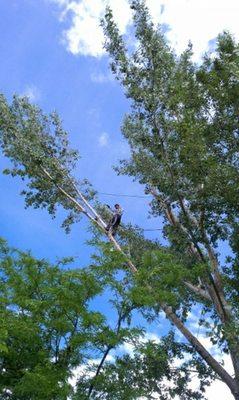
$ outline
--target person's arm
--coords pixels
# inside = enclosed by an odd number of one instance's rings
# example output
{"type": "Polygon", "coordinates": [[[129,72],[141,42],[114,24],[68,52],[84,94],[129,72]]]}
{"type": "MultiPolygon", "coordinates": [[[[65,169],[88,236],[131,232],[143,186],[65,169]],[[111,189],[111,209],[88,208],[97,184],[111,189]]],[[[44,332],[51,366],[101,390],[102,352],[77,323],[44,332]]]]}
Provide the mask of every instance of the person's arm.
{"type": "Polygon", "coordinates": [[[124,209],[120,207],[119,213],[121,217],[122,216],[124,212],[124,209]]]}
{"type": "Polygon", "coordinates": [[[112,209],[111,208],[107,203],[106,206],[111,213],[113,214],[116,212],[112,209]]]}

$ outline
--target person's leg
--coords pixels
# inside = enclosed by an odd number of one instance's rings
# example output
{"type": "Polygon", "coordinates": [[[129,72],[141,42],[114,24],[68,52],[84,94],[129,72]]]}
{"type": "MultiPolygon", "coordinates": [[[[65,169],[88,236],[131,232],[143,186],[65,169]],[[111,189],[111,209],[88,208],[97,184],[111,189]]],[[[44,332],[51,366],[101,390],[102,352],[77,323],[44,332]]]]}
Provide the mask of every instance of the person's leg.
{"type": "Polygon", "coordinates": [[[111,222],[109,222],[106,227],[105,230],[108,231],[109,231],[109,230],[111,226],[111,222]]]}
{"type": "Polygon", "coordinates": [[[120,225],[121,217],[120,215],[117,215],[114,223],[112,226],[111,232],[112,230],[112,236],[115,236],[116,233],[119,225],[120,225]]]}
{"type": "Polygon", "coordinates": [[[107,230],[105,231],[109,231],[111,227],[112,228],[115,224],[117,219],[117,215],[114,215],[109,222],[105,229],[107,230]]]}

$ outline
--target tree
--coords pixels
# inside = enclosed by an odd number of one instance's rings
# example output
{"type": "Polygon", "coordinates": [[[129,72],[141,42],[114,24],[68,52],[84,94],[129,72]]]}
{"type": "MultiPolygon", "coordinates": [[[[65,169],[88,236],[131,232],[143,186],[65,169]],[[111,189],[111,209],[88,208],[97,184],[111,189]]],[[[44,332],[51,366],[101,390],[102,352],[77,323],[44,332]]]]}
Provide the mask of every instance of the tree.
{"type": "MultiPolygon", "coordinates": [[[[129,316],[133,308],[118,296],[112,304],[113,308],[118,316],[116,333],[103,314],[92,309],[89,304],[104,291],[104,287],[101,281],[94,272],[88,268],[82,269],[72,269],[66,268],[71,259],[63,259],[56,265],[51,265],[45,260],[38,260],[29,253],[25,253],[8,247],[5,241],[0,239],[0,290],[1,304],[0,313],[1,317],[0,340],[0,393],[1,399],[21,400],[34,399],[64,400],[72,398],[73,388],[69,381],[75,368],[87,368],[88,360],[101,355],[118,346],[128,339],[135,338],[142,332],[137,329],[121,325],[129,316]]],[[[88,391],[94,390],[94,378],[85,392],[88,399],[88,391]]],[[[99,366],[96,378],[100,371],[99,366]]]]}
{"type": "MultiPolygon", "coordinates": [[[[130,288],[129,279],[115,277],[116,268],[122,268],[118,252],[111,249],[106,243],[102,243],[105,256],[99,257],[97,263],[87,268],[74,270],[65,267],[72,260],[64,259],[53,265],[44,260],[35,259],[30,253],[24,253],[8,247],[5,241],[0,239],[0,286],[1,308],[0,355],[0,369],[1,373],[0,388],[1,398],[6,400],[39,399],[57,400],[98,398],[103,399],[135,399],[144,395],[151,399],[151,393],[159,393],[166,399],[164,391],[170,381],[170,394],[176,393],[185,398],[201,398],[200,393],[187,389],[187,384],[190,379],[190,370],[185,362],[180,368],[172,368],[171,364],[175,357],[183,357],[186,346],[174,342],[174,336],[172,332],[163,337],[160,344],[144,338],[144,330],[131,326],[132,312],[137,308],[130,298],[129,292],[130,288]],[[115,314],[115,326],[109,323],[104,315],[90,308],[90,303],[95,297],[101,295],[105,289],[111,289],[111,307],[115,314]],[[126,342],[134,344],[136,353],[133,358],[127,355],[119,356],[112,362],[107,360],[109,353],[126,342]],[[75,369],[81,370],[75,390],[69,380],[75,369]],[[110,251],[111,257],[106,255],[110,251]],[[163,381],[167,378],[167,384],[163,381]]],[[[204,382],[202,386],[207,385],[210,371],[203,370],[204,382]]]]}
{"type": "MultiPolygon", "coordinates": [[[[0,245],[0,285],[1,307],[1,329],[0,368],[1,374],[0,389],[1,399],[65,399],[73,391],[68,381],[74,367],[80,365],[85,359],[87,355],[86,347],[94,346],[94,341],[98,334],[105,327],[105,319],[103,315],[89,310],[89,302],[102,291],[100,284],[94,279],[93,275],[85,271],[61,270],[60,265],[52,266],[45,260],[37,260],[29,253],[24,253],[9,248],[2,239],[0,245]]],[[[67,260],[62,260],[61,267],[67,264],[67,260]]]]}
{"type": "MultiPolygon", "coordinates": [[[[219,378],[229,387],[235,399],[239,399],[238,254],[238,159],[238,120],[239,84],[236,66],[238,62],[238,46],[228,32],[219,36],[215,57],[206,55],[201,66],[194,65],[191,60],[192,52],[191,46],[178,58],[169,46],[159,27],[153,26],[143,0],[131,1],[134,18],[136,42],[135,51],[128,52],[109,8],[102,23],[106,38],[105,47],[112,59],[111,66],[113,72],[124,87],[127,97],[131,99],[132,105],[131,113],[126,116],[122,130],[131,147],[131,159],[121,162],[118,172],[132,176],[138,180],[152,197],[151,212],[154,216],[164,215],[164,233],[168,240],[168,246],[162,247],[158,243],[145,240],[141,233],[131,225],[120,231],[118,241],[105,233],[104,210],[98,205],[93,208],[94,192],[87,181],[77,182],[72,175],[77,156],[69,147],[67,137],[56,114],[47,117],[36,106],[32,106],[27,100],[15,97],[12,105],[8,105],[3,95],[0,100],[0,138],[3,152],[14,164],[13,169],[5,171],[13,175],[18,175],[27,181],[28,189],[23,191],[27,206],[46,207],[53,216],[58,206],[62,206],[67,213],[64,225],[67,229],[83,215],[88,217],[93,227],[94,237],[93,243],[101,253],[96,258],[94,270],[105,285],[115,286],[122,294],[123,286],[128,286],[123,300],[149,320],[157,318],[161,310],[186,339],[179,344],[177,336],[170,334],[164,340],[168,346],[138,345],[134,357],[118,357],[114,363],[107,363],[105,355],[112,347],[112,343],[104,346],[102,360],[92,380],[87,374],[79,384],[75,397],[81,398],[87,393],[95,398],[135,399],[140,396],[152,399],[155,392],[163,400],[178,393],[183,399],[202,398],[203,393],[191,393],[187,386],[189,369],[195,369],[202,383],[205,378],[219,378]],[[187,323],[190,312],[195,306],[200,309],[198,323],[203,324],[216,348],[230,355],[234,368],[234,375],[230,375],[214,356],[208,352],[187,323]],[[190,361],[184,360],[175,372],[167,368],[168,362],[178,355],[181,360],[186,353],[190,361]],[[226,263],[221,264],[220,247],[224,240],[232,249],[226,263]],[[176,384],[166,392],[162,380],[165,376],[176,384]],[[104,233],[110,243],[101,240],[104,233]],[[142,359],[142,370],[138,367],[142,359]],[[161,351],[165,358],[160,358],[161,351]]],[[[122,315],[121,311],[118,315],[118,324],[122,315]]]]}
{"type": "MultiPolygon", "coordinates": [[[[200,287],[196,288],[196,275],[192,274],[192,279],[184,283],[205,307],[205,301],[210,303],[210,315],[217,328],[214,340],[227,348],[231,357],[235,373],[233,381],[221,377],[231,389],[236,399],[239,395],[239,375],[238,306],[236,299],[238,293],[235,287],[238,283],[238,243],[237,239],[238,225],[238,130],[239,80],[234,67],[238,62],[238,45],[228,32],[218,36],[216,56],[206,55],[201,65],[196,65],[191,61],[192,49],[191,44],[180,57],[176,56],[167,43],[159,27],[154,27],[144,2],[138,0],[129,2],[134,13],[135,35],[137,42],[135,51],[129,53],[114,21],[111,9],[107,10],[103,24],[106,39],[105,47],[112,59],[111,69],[125,89],[126,96],[131,99],[132,111],[125,118],[122,131],[131,148],[131,160],[121,161],[118,172],[132,176],[145,186],[146,191],[153,195],[152,210],[153,215],[163,215],[165,219],[164,230],[171,247],[178,255],[184,265],[184,270],[192,270],[193,266],[199,263],[205,266],[197,275],[201,283],[200,287]],[[220,244],[225,240],[231,249],[230,256],[224,266],[220,262],[220,244]]],[[[174,317],[167,316],[180,328],[174,317]]],[[[205,356],[198,350],[202,357],[208,362],[205,356]]]]}

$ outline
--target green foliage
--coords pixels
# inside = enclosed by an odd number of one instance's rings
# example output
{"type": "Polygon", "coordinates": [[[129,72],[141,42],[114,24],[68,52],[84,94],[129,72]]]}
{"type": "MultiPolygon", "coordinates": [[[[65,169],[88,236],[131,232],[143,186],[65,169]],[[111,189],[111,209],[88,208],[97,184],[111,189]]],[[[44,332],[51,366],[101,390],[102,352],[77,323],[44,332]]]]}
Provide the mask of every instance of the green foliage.
{"type": "MultiPolygon", "coordinates": [[[[133,303],[143,311],[145,315],[156,317],[159,304],[165,303],[171,305],[176,314],[185,322],[192,307],[199,299],[184,286],[185,280],[202,290],[201,300],[202,310],[210,319],[210,323],[204,324],[213,344],[217,344],[224,351],[231,351],[238,382],[239,375],[238,352],[238,239],[238,199],[239,169],[238,159],[239,137],[238,111],[239,103],[238,55],[239,45],[229,33],[225,32],[218,36],[214,54],[206,54],[200,66],[193,63],[191,45],[178,57],[170,47],[160,27],[154,26],[144,1],[140,0],[129,1],[134,14],[135,41],[133,48],[128,49],[114,21],[112,12],[108,9],[102,24],[105,35],[105,48],[111,59],[111,69],[122,85],[127,96],[131,101],[131,111],[125,117],[121,131],[131,147],[131,157],[127,160],[122,160],[116,169],[118,173],[131,176],[145,186],[145,193],[153,193],[154,199],[151,204],[151,214],[155,216],[164,216],[165,222],[163,232],[169,243],[168,249],[157,247],[140,251],[139,271],[131,288],[130,295],[133,303]],[[203,289],[211,285],[219,300],[224,290],[230,313],[227,321],[222,322],[218,313],[218,306],[207,301],[203,295],[203,289]],[[226,266],[220,264],[220,253],[223,240],[229,248],[230,260],[226,266]],[[222,280],[215,289],[214,281],[215,265],[222,280]]],[[[195,365],[199,365],[199,360],[195,358],[195,365]]]]}
{"type": "Polygon", "coordinates": [[[105,318],[97,312],[88,309],[89,302],[103,290],[91,273],[84,271],[65,271],[50,265],[44,260],[36,260],[29,254],[10,250],[2,240],[0,254],[0,286],[1,308],[1,333],[0,366],[1,374],[0,389],[1,399],[66,399],[72,390],[68,382],[72,368],[79,365],[84,359],[86,355],[86,348],[92,346],[98,333],[105,329],[105,318]]]}
{"type": "MultiPolygon", "coordinates": [[[[157,292],[158,299],[163,298],[175,306],[184,301],[186,293],[182,291],[181,280],[188,279],[196,285],[198,276],[207,280],[208,247],[216,248],[224,241],[230,246],[231,260],[229,268],[220,268],[227,297],[233,306],[234,317],[238,316],[238,301],[236,301],[238,282],[238,203],[239,166],[238,161],[238,130],[239,80],[234,68],[238,60],[238,45],[229,33],[225,32],[218,36],[215,55],[206,54],[201,65],[197,65],[192,62],[192,48],[191,44],[179,57],[170,48],[160,28],[153,25],[144,0],[130,1],[134,16],[136,44],[133,51],[128,51],[115,23],[112,12],[108,10],[102,23],[105,35],[105,47],[111,58],[111,69],[124,88],[126,95],[131,101],[131,112],[125,117],[121,131],[131,147],[131,156],[129,160],[122,160],[117,168],[118,173],[130,175],[144,185],[147,193],[153,187],[157,194],[151,204],[151,213],[156,216],[165,214],[163,204],[169,204],[177,220],[176,226],[172,226],[166,219],[164,226],[164,235],[168,240],[175,260],[173,264],[169,259],[166,264],[162,258],[163,251],[156,267],[151,258],[147,272],[140,271],[142,282],[151,274],[153,285],[160,281],[161,289],[164,284],[166,289],[157,292]],[[171,287],[170,279],[175,273],[175,286],[171,287]],[[190,250],[193,243],[197,256],[190,250]],[[204,254],[203,259],[198,260],[198,254],[204,254]]],[[[145,286],[140,297],[146,299],[148,290],[145,286]]],[[[152,305],[155,300],[150,296],[152,305]]]]}
{"type": "Polygon", "coordinates": [[[198,276],[203,276],[203,270],[205,274],[205,266],[199,264],[190,269],[186,269],[184,264],[181,264],[175,254],[165,249],[163,249],[152,252],[145,253],[142,261],[142,265],[138,273],[135,277],[135,282],[131,294],[135,303],[144,306],[156,307],[161,303],[166,303],[174,307],[179,309],[186,303],[189,311],[191,306],[187,302],[190,298],[184,284],[184,282],[188,280],[197,282],[198,276]]]}
{"type": "Polygon", "coordinates": [[[2,94],[0,97],[0,144],[4,154],[12,161],[13,167],[5,170],[4,172],[13,176],[17,176],[26,181],[26,185],[27,189],[23,190],[21,194],[25,196],[25,202],[27,207],[32,206],[35,208],[46,208],[54,218],[57,208],[60,204],[66,210],[67,214],[63,227],[68,231],[72,223],[79,220],[79,211],[74,204],[59,191],[59,186],[76,198],[77,198],[77,185],[88,199],[92,197],[94,193],[89,183],[86,179],[78,183],[71,175],[72,169],[75,168],[79,155],[77,151],[70,149],[67,133],[62,127],[61,121],[56,113],[46,115],[36,106],[29,103],[28,99],[15,96],[10,106],[2,94]],[[51,179],[46,176],[45,171],[48,173],[51,179]]]}
{"type": "MultiPolygon", "coordinates": [[[[154,27],[143,1],[130,1],[134,12],[136,47],[133,53],[127,51],[123,39],[119,34],[111,12],[107,11],[103,24],[106,39],[105,47],[112,59],[111,68],[124,87],[126,94],[131,100],[132,110],[125,118],[122,129],[123,134],[131,146],[131,159],[122,161],[118,171],[138,179],[143,185],[156,187],[162,196],[175,204],[175,209],[179,214],[179,219],[185,222],[185,217],[178,209],[179,197],[187,200],[191,211],[201,222],[209,235],[212,243],[216,244],[219,240],[232,239],[238,215],[238,126],[239,82],[233,67],[238,59],[238,46],[228,32],[218,36],[216,57],[207,56],[199,67],[191,61],[192,51],[191,45],[180,57],[176,56],[167,43],[159,27],[154,27]]],[[[203,243],[203,238],[200,231],[191,226],[194,236],[199,242],[203,243]]],[[[155,200],[152,208],[155,215],[163,212],[155,200]]]]}
{"type": "MultiPolygon", "coordinates": [[[[171,331],[167,336],[163,337],[159,343],[149,340],[145,342],[138,340],[135,344],[133,355],[125,354],[121,356],[117,356],[114,362],[106,362],[102,371],[97,377],[94,383],[94,389],[91,398],[96,399],[108,400],[112,399],[125,400],[136,400],[142,397],[146,399],[153,399],[156,397],[162,400],[173,399],[177,395],[184,399],[202,399],[204,387],[210,382],[205,374],[209,371],[204,370],[204,382],[201,388],[201,392],[197,391],[193,391],[188,388],[188,384],[191,380],[190,375],[190,369],[189,365],[181,360],[185,345],[175,344],[174,336],[171,331]],[[176,358],[179,363],[180,367],[174,365],[176,358]]],[[[77,391],[73,400],[86,399],[85,392],[91,381],[84,375],[78,382],[77,391]]]]}
{"type": "MultiPolygon", "coordinates": [[[[94,225],[91,243],[96,250],[89,269],[64,271],[59,268],[70,260],[63,260],[53,267],[44,260],[36,260],[29,254],[9,250],[5,242],[0,241],[0,310],[1,316],[0,339],[0,392],[3,399],[17,400],[38,399],[126,399],[151,398],[156,394],[163,400],[171,399],[178,395],[182,399],[202,399],[205,386],[215,375],[191,346],[179,343],[172,332],[162,337],[159,343],[148,341],[142,328],[131,323],[134,315],[144,317],[148,321],[158,321],[163,303],[167,305],[185,325],[194,306],[198,307],[199,299],[197,292],[189,291],[185,281],[206,294],[200,300],[201,317],[199,321],[214,344],[225,352],[230,352],[238,363],[238,291],[239,273],[238,206],[239,202],[238,125],[239,91],[238,67],[239,47],[231,35],[225,32],[218,37],[215,55],[206,55],[201,65],[193,64],[191,45],[178,57],[170,47],[160,28],[153,25],[143,0],[131,0],[135,29],[135,46],[129,51],[114,21],[112,13],[108,7],[102,24],[106,38],[105,47],[111,58],[112,71],[123,86],[127,97],[131,100],[131,111],[124,119],[122,131],[131,148],[131,159],[121,161],[117,171],[132,177],[144,185],[146,193],[155,190],[157,194],[151,203],[151,215],[165,218],[163,233],[168,242],[164,247],[157,241],[146,240],[141,230],[132,225],[122,226],[117,233],[124,254],[115,250],[112,244],[102,239],[101,233],[94,225]],[[226,264],[218,267],[232,318],[224,324],[209,298],[215,271],[216,252],[223,240],[230,248],[230,256],[226,264]],[[111,296],[112,319],[109,324],[103,315],[90,307],[90,302],[103,293],[111,296]],[[76,367],[82,371],[74,394],[69,382],[69,378],[76,367]],[[200,380],[200,392],[190,390],[189,385],[192,368],[200,380]],[[117,353],[126,342],[134,347],[134,354],[117,353]],[[127,256],[137,267],[138,272],[134,276],[128,271],[127,256]],[[180,368],[174,367],[174,360],[180,360],[180,368]],[[172,216],[165,217],[165,209],[172,216]],[[106,358],[113,351],[113,359],[106,358]]],[[[45,115],[39,108],[30,104],[27,99],[15,96],[10,106],[2,95],[0,101],[0,143],[4,154],[14,166],[4,172],[25,180],[27,188],[22,192],[27,206],[46,208],[54,218],[59,205],[65,210],[67,216],[62,226],[68,231],[72,223],[79,221],[80,212],[72,198],[79,200],[79,189],[88,200],[94,198],[94,192],[86,179],[78,183],[72,176],[79,154],[70,148],[68,138],[56,113],[45,115]]],[[[103,218],[108,219],[107,211],[98,204],[97,208],[103,218]]]]}

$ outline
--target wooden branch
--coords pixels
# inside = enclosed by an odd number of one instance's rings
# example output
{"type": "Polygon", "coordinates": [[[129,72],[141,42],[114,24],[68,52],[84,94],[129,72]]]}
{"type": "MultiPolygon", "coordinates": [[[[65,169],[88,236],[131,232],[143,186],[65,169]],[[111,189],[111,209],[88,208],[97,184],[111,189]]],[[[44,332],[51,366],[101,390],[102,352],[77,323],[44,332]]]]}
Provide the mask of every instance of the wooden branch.
{"type": "Polygon", "coordinates": [[[184,282],[185,286],[186,286],[193,292],[197,295],[201,297],[205,300],[209,301],[213,301],[212,300],[210,296],[207,291],[199,287],[195,286],[189,282],[185,281],[184,282]]]}
{"type": "MultiPolygon", "coordinates": [[[[213,250],[210,245],[208,240],[205,245],[211,265],[211,266],[214,271],[216,280],[214,281],[213,277],[209,276],[211,282],[214,289],[210,291],[213,297],[212,298],[217,309],[219,314],[223,321],[231,318],[231,314],[227,311],[229,309],[223,290],[220,273],[218,267],[217,259],[215,258],[213,250]]],[[[194,236],[190,226],[190,223],[199,228],[199,224],[197,220],[191,213],[187,206],[185,205],[184,200],[178,191],[176,193],[178,198],[179,204],[184,215],[188,221],[189,225],[188,229],[185,229],[189,232],[192,241],[197,250],[200,257],[204,259],[203,254],[198,244],[194,239],[194,236]]],[[[158,126],[155,117],[154,119],[154,125],[158,132],[160,142],[161,142],[162,153],[165,159],[167,168],[173,184],[176,188],[176,182],[174,172],[171,166],[170,160],[163,140],[160,134],[160,130],[158,126]]],[[[171,209],[170,211],[166,205],[165,210],[166,217],[173,226],[175,222],[172,216],[173,214],[171,209]]],[[[206,232],[204,237],[207,238],[206,232]]],[[[182,229],[183,225],[180,224],[182,229]]],[[[183,230],[185,232],[184,228],[183,230]]]]}
{"type": "MultiPolygon", "coordinates": [[[[213,277],[210,276],[210,280],[216,293],[215,301],[218,306],[218,311],[221,316],[222,321],[226,322],[230,320],[232,316],[231,313],[231,309],[227,302],[224,294],[221,276],[219,269],[219,265],[217,257],[212,247],[205,231],[201,225],[198,222],[195,217],[191,214],[189,209],[184,203],[184,201],[179,194],[178,198],[180,206],[187,220],[199,229],[202,235],[203,240],[203,244],[207,252],[213,274],[213,277]],[[216,300],[216,296],[217,297],[219,301],[216,300]]],[[[194,235],[191,233],[191,229],[189,229],[192,239],[194,235]]],[[[211,292],[214,297],[213,291],[211,292]]]]}
{"type": "Polygon", "coordinates": [[[193,334],[185,327],[180,319],[176,315],[172,310],[172,308],[166,305],[161,305],[165,313],[168,318],[172,323],[174,325],[178,328],[183,335],[206,362],[219,376],[227,385],[230,389],[234,395],[238,393],[238,387],[237,383],[228,373],[211,355],[193,334]]]}
{"type": "MultiPolygon", "coordinates": [[[[88,398],[90,398],[94,388],[94,381],[97,377],[101,371],[101,370],[103,367],[105,361],[109,353],[114,347],[115,346],[108,345],[106,349],[100,362],[97,368],[95,375],[92,379],[92,380],[88,393],[88,398]]],[[[116,327],[116,335],[118,335],[119,334],[122,322],[125,317],[125,314],[121,314],[120,312],[116,327]]]]}
{"type": "MultiPolygon", "coordinates": [[[[85,206],[85,207],[89,209],[95,217],[94,219],[100,223],[101,223],[102,227],[103,228],[107,227],[106,226],[105,222],[102,220],[100,216],[90,204],[85,197],[78,188],[75,183],[72,177],[68,175],[68,179],[70,180],[73,187],[78,195],[85,206]]],[[[64,176],[61,165],[58,160],[59,159],[54,158],[55,163],[57,164],[62,173],[62,176],[64,176]]]]}
{"type": "MultiPolygon", "coordinates": [[[[48,178],[52,181],[62,194],[64,194],[69,200],[73,202],[74,205],[76,205],[80,212],[84,213],[93,223],[98,225],[104,232],[117,251],[119,251],[125,258],[128,265],[132,272],[136,272],[137,271],[134,265],[131,261],[123,251],[121,247],[115,239],[110,232],[106,232],[104,228],[105,228],[106,224],[101,218],[98,219],[98,215],[95,211],[93,215],[97,215],[97,217],[95,218],[85,210],[83,206],[73,197],[54,181],[54,179],[51,175],[45,168],[41,166],[41,169],[48,178]],[[102,221],[102,224],[99,222],[102,221]]],[[[77,193],[80,194],[82,199],[84,199],[85,205],[87,202],[87,206],[91,207],[88,208],[93,209],[77,188],[77,193]]]]}
{"type": "Polygon", "coordinates": [[[79,190],[73,181],[72,183],[77,193],[83,202],[89,209],[92,212],[96,219],[97,220],[101,223],[103,228],[106,228],[107,225],[106,224],[101,217],[90,204],[87,200],[79,190]]]}
{"type": "MultiPolygon", "coordinates": [[[[156,199],[160,201],[164,209],[165,215],[171,225],[179,228],[182,232],[186,234],[191,243],[190,244],[190,249],[201,261],[206,262],[205,257],[201,249],[198,244],[194,239],[194,236],[192,232],[188,232],[188,229],[179,221],[177,217],[174,213],[169,203],[164,201],[161,197],[157,192],[156,188],[151,188],[150,192],[156,199]]],[[[206,282],[204,282],[206,288],[222,321],[224,322],[231,317],[230,308],[225,298],[222,288],[218,287],[210,273],[209,274],[209,278],[211,285],[206,282]]],[[[182,201],[182,206],[185,213],[187,212],[182,201]]],[[[210,252],[211,260],[209,256],[209,258],[212,262],[213,252],[210,252]]],[[[217,259],[213,258],[214,266],[217,259]]]]}
{"type": "Polygon", "coordinates": [[[197,220],[191,213],[189,209],[185,204],[184,200],[178,193],[179,206],[180,204],[181,209],[183,212],[187,220],[192,223],[192,225],[196,226],[198,229],[199,225],[199,224],[197,220]]]}
{"type": "Polygon", "coordinates": [[[184,200],[179,195],[179,202],[181,209],[183,212],[186,219],[199,229],[202,235],[203,240],[205,248],[207,251],[208,256],[210,261],[211,267],[215,277],[215,281],[219,288],[221,293],[220,293],[223,298],[224,298],[224,296],[222,288],[221,275],[220,276],[218,261],[215,253],[210,243],[206,233],[202,226],[201,226],[197,220],[191,213],[187,206],[184,204],[184,200]]]}
{"type": "Polygon", "coordinates": [[[40,168],[44,174],[48,177],[59,190],[62,194],[68,198],[78,209],[81,212],[87,216],[91,221],[96,222],[94,218],[90,215],[78,201],[67,192],[59,185],[56,183],[54,179],[48,171],[42,166],[40,166],[40,168]]]}
{"type": "Polygon", "coordinates": [[[94,389],[94,381],[97,377],[101,371],[101,369],[102,369],[106,359],[108,355],[113,348],[112,346],[108,346],[105,351],[101,360],[98,366],[95,374],[93,378],[92,379],[87,396],[89,400],[90,398],[92,393],[94,389]]]}
{"type": "Polygon", "coordinates": [[[137,269],[132,262],[123,251],[121,247],[115,239],[110,232],[107,235],[109,239],[112,243],[117,251],[119,251],[124,256],[129,267],[132,272],[135,273],[137,272],[137,269]]]}

